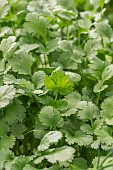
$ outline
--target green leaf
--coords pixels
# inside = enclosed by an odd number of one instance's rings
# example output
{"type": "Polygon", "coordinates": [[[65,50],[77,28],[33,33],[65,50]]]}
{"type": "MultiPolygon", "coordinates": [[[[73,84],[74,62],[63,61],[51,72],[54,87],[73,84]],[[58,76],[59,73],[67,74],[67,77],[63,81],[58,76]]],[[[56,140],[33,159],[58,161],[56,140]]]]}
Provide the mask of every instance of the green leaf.
{"type": "Polygon", "coordinates": [[[1,128],[0,132],[0,136],[1,138],[7,135],[7,134],[10,130],[10,128],[8,124],[2,120],[0,120],[0,130],[1,128]]]}
{"type": "Polygon", "coordinates": [[[102,9],[104,5],[104,1],[106,0],[99,0],[98,4],[102,9]]]}
{"type": "Polygon", "coordinates": [[[31,67],[33,63],[33,59],[30,55],[25,52],[20,52],[16,53],[14,57],[9,60],[11,61],[9,61],[12,66],[12,70],[15,72],[19,72],[17,73],[22,74],[27,75],[27,74],[31,75],[31,67]]]}
{"type": "Polygon", "coordinates": [[[77,104],[81,101],[81,95],[77,92],[75,91],[65,96],[64,101],[66,101],[68,104],[68,106],[66,106],[70,109],[73,108],[76,108],[77,104]],[[72,101],[73,101],[73,102],[72,103],[72,101]]]}
{"type": "Polygon", "coordinates": [[[102,128],[100,129],[95,129],[95,131],[94,132],[97,137],[98,140],[103,144],[107,146],[112,146],[113,144],[112,130],[112,128],[107,126],[102,126],[102,128]]]}
{"type": "Polygon", "coordinates": [[[3,53],[3,56],[5,60],[9,60],[13,55],[15,51],[18,46],[18,44],[19,43],[15,42],[16,38],[15,36],[9,36],[8,38],[4,38],[1,42],[0,47],[0,51],[4,52],[3,53]]]}
{"type": "Polygon", "coordinates": [[[73,84],[69,79],[69,78],[63,71],[59,70],[55,71],[51,74],[53,75],[47,76],[46,77],[44,82],[47,89],[47,90],[59,92],[61,95],[65,95],[72,91],[73,91],[73,84]]]}
{"type": "Polygon", "coordinates": [[[104,37],[106,37],[110,39],[113,35],[113,31],[110,25],[106,23],[102,22],[100,22],[96,24],[96,29],[99,34],[104,37]]]}
{"type": "Polygon", "coordinates": [[[65,52],[70,51],[72,54],[72,45],[69,41],[65,40],[61,41],[58,42],[58,47],[63,51],[65,52]]]}
{"type": "Polygon", "coordinates": [[[35,117],[35,121],[34,125],[35,127],[33,131],[35,132],[33,134],[36,139],[40,139],[40,141],[47,132],[46,127],[41,124],[38,117],[35,117]]]}
{"type": "Polygon", "coordinates": [[[81,80],[81,76],[79,74],[72,72],[68,72],[70,71],[64,73],[67,75],[68,75],[71,81],[71,82],[76,83],[80,81],[81,80]]]}
{"type": "MultiPolygon", "coordinates": [[[[24,168],[22,169],[25,170],[38,170],[38,169],[30,165],[31,164],[26,164],[24,168]]],[[[44,170],[44,169],[43,168],[43,170],[44,170]]],[[[46,169],[45,168],[45,170],[46,170],[46,169]]]]}
{"type": "Polygon", "coordinates": [[[39,47],[39,45],[37,44],[25,44],[20,46],[20,50],[19,51],[27,52],[27,53],[39,47]]]}
{"type": "Polygon", "coordinates": [[[57,37],[53,39],[52,39],[47,42],[47,49],[48,53],[55,51],[58,47],[58,45],[57,45],[60,39],[61,38],[57,37]]]}
{"type": "Polygon", "coordinates": [[[70,164],[71,170],[87,170],[88,166],[87,167],[87,162],[84,158],[80,157],[82,158],[75,158],[73,162],[73,164],[70,164]]]}
{"type": "Polygon", "coordinates": [[[80,130],[76,131],[73,137],[70,133],[66,132],[65,136],[66,138],[66,140],[70,145],[76,143],[80,146],[86,146],[90,145],[93,141],[93,137],[90,135],[86,134],[80,130]]]}
{"type": "Polygon", "coordinates": [[[111,97],[109,97],[104,100],[101,105],[101,110],[102,108],[101,113],[100,111],[101,116],[106,123],[106,124],[111,125],[113,125],[113,105],[112,104],[113,100],[113,96],[111,97]]]}
{"type": "Polygon", "coordinates": [[[39,102],[43,104],[43,105],[50,106],[51,106],[61,111],[64,110],[65,110],[66,106],[67,106],[67,102],[61,99],[57,100],[56,101],[53,97],[46,95],[42,95],[44,96],[39,96],[39,102]]]}
{"type": "Polygon", "coordinates": [[[26,115],[26,109],[25,108],[19,100],[16,101],[5,108],[5,114],[3,119],[6,123],[7,121],[9,125],[11,125],[18,122],[22,122],[26,115]]]}
{"type": "Polygon", "coordinates": [[[77,114],[79,118],[83,120],[83,121],[87,121],[86,122],[90,120],[91,121],[93,121],[91,120],[99,117],[99,109],[98,108],[94,103],[85,101],[82,101],[77,104],[78,112],[77,114]]]}
{"type": "Polygon", "coordinates": [[[32,81],[36,86],[37,89],[42,88],[40,87],[44,86],[44,80],[46,75],[45,74],[43,71],[37,71],[39,72],[35,72],[32,77],[32,81]]]}
{"type": "Polygon", "coordinates": [[[95,58],[90,59],[90,64],[88,64],[88,68],[89,66],[88,71],[92,77],[93,77],[97,80],[101,80],[101,75],[103,71],[105,68],[105,64],[102,60],[97,57],[93,57],[95,58]]]}
{"type": "Polygon", "coordinates": [[[98,82],[94,87],[94,89],[93,89],[95,93],[98,93],[105,90],[108,86],[109,85],[103,85],[103,83],[100,79],[98,82]]]}
{"type": "Polygon", "coordinates": [[[11,150],[2,148],[0,150],[0,169],[2,169],[4,164],[4,162],[11,162],[14,158],[14,154],[11,150]]]}
{"type": "Polygon", "coordinates": [[[103,71],[102,74],[102,81],[105,82],[105,81],[110,79],[113,75],[113,64],[108,65],[103,71]]]}
{"type": "Polygon", "coordinates": [[[47,18],[43,16],[39,16],[38,13],[34,12],[33,13],[29,13],[26,18],[26,23],[25,21],[24,26],[29,33],[33,33],[38,35],[44,38],[45,39],[47,35],[47,30],[49,26],[49,23],[47,18]]]}
{"type": "Polygon", "coordinates": [[[91,135],[93,135],[93,130],[90,125],[85,123],[86,124],[84,124],[79,128],[85,133],[91,135]]]}
{"type": "Polygon", "coordinates": [[[8,13],[10,9],[10,7],[7,0],[0,0],[0,18],[3,19],[8,13]]]}
{"type": "Polygon", "coordinates": [[[96,55],[99,48],[101,47],[99,41],[98,41],[94,39],[95,40],[88,40],[86,44],[85,45],[84,50],[86,54],[87,57],[90,58],[95,57],[95,55],[96,55]]]}
{"type": "Polygon", "coordinates": [[[60,115],[60,112],[56,109],[50,106],[46,106],[42,108],[39,115],[39,119],[42,124],[43,125],[49,127],[62,127],[63,125],[63,120],[60,115]]]}
{"type": "Polygon", "coordinates": [[[16,139],[14,135],[10,134],[12,135],[7,136],[7,135],[0,139],[0,148],[5,148],[7,150],[13,148],[13,147],[15,144],[16,139]],[[8,142],[3,142],[6,141],[8,142]]]}
{"type": "Polygon", "coordinates": [[[24,156],[20,155],[22,156],[16,157],[16,158],[14,162],[14,163],[11,164],[11,166],[10,170],[23,170],[23,169],[25,166],[26,165],[30,162],[29,161],[28,157],[26,157],[23,155],[24,156]]]}
{"type": "Polygon", "coordinates": [[[16,92],[14,87],[12,86],[14,85],[3,85],[5,86],[1,86],[0,89],[0,108],[3,108],[9,104],[11,100],[15,97],[16,92]]]}
{"type": "Polygon", "coordinates": [[[49,148],[50,144],[58,142],[58,140],[62,138],[62,133],[59,131],[49,131],[42,139],[39,146],[38,145],[38,150],[41,151],[47,150],[49,148]]]}
{"type": "Polygon", "coordinates": [[[64,116],[68,117],[76,113],[77,111],[77,109],[76,108],[72,108],[66,111],[67,112],[62,113],[62,116],[64,116]]]}
{"type": "Polygon", "coordinates": [[[24,135],[23,135],[26,130],[26,128],[24,124],[22,123],[15,123],[11,125],[11,131],[16,138],[17,139],[23,139],[24,137],[24,135]]]}
{"type": "Polygon", "coordinates": [[[48,160],[48,162],[52,163],[56,163],[58,161],[59,162],[63,162],[67,161],[71,162],[73,158],[75,150],[74,149],[74,148],[68,146],[64,146],[59,148],[54,149],[50,149],[47,151],[48,153],[49,154],[44,157],[48,160]]]}
{"type": "Polygon", "coordinates": [[[85,19],[78,19],[77,23],[78,21],[78,29],[79,33],[83,33],[84,34],[88,33],[89,30],[92,24],[90,20],[87,18],[83,18],[85,19]]]}
{"type": "MultiPolygon", "coordinates": [[[[109,166],[110,165],[112,164],[113,161],[113,157],[111,156],[108,157],[108,158],[106,156],[100,156],[100,158],[99,158],[100,160],[99,160],[99,165],[101,165],[102,162],[103,162],[102,167],[104,169],[105,166],[108,166],[108,167],[105,168],[105,169],[107,169],[107,170],[112,170],[112,168],[113,166],[109,166]],[[105,161],[104,160],[105,160],[105,161]],[[104,161],[104,162],[103,161],[104,161]]],[[[95,157],[92,162],[94,168],[97,168],[97,165],[98,165],[98,157],[95,157]]],[[[100,167],[100,166],[99,166],[100,167]]],[[[92,169],[93,170],[93,169],[92,169]]],[[[95,169],[94,169],[95,170],[95,169]]]]}
{"type": "Polygon", "coordinates": [[[67,161],[70,162],[72,161],[74,155],[75,149],[71,147],[67,146],[62,146],[64,147],[50,149],[46,151],[46,155],[43,156],[38,158],[34,160],[34,163],[37,164],[39,163],[39,160],[41,157],[42,161],[45,157],[46,158],[48,162],[53,163],[58,163],[56,162],[62,163],[67,161]]]}

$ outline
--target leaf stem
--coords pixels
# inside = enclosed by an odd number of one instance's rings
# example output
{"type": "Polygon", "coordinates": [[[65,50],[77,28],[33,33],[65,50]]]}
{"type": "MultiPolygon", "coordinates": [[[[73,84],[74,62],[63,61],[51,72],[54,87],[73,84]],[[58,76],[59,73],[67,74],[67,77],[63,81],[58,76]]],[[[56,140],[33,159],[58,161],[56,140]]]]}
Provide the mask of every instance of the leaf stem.
{"type": "Polygon", "coordinates": [[[103,164],[106,160],[112,153],[112,151],[110,151],[103,160],[100,165],[101,168],[103,164]]]}
{"type": "Polygon", "coordinates": [[[98,159],[97,166],[97,170],[99,167],[100,159],[100,155],[101,145],[100,143],[98,150],[98,159]]]}
{"type": "Polygon", "coordinates": [[[99,91],[98,96],[96,102],[96,107],[98,105],[100,97],[100,93],[99,91]]]}
{"type": "Polygon", "coordinates": [[[56,91],[55,102],[57,100],[58,96],[58,90],[56,91]]]}

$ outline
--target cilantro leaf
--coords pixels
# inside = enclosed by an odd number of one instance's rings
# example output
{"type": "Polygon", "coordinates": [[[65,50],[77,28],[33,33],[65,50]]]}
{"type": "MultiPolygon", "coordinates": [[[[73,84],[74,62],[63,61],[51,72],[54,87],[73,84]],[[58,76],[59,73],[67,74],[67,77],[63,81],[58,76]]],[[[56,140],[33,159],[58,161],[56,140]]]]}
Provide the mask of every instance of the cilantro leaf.
{"type": "Polygon", "coordinates": [[[59,92],[61,95],[65,95],[72,91],[73,91],[73,84],[69,79],[69,78],[63,71],[59,70],[55,71],[51,74],[53,75],[47,76],[46,77],[44,82],[47,89],[47,90],[59,92]]]}
{"type": "Polygon", "coordinates": [[[14,57],[9,60],[11,61],[9,61],[12,66],[12,70],[15,72],[19,72],[17,73],[22,74],[27,75],[27,74],[31,75],[31,67],[33,63],[33,59],[32,56],[25,52],[20,52],[16,53],[14,57]]]}
{"type": "Polygon", "coordinates": [[[100,114],[103,119],[106,123],[106,124],[111,125],[113,125],[113,107],[112,103],[113,99],[113,95],[112,97],[109,97],[104,100],[101,105],[102,110],[101,110],[100,114]]]}
{"type": "Polygon", "coordinates": [[[16,92],[14,87],[12,86],[14,85],[3,85],[5,86],[1,86],[0,89],[0,108],[3,108],[9,104],[11,100],[15,97],[16,92]]]}
{"type": "Polygon", "coordinates": [[[94,103],[85,101],[80,101],[77,105],[78,110],[78,114],[77,114],[79,118],[83,120],[83,121],[87,121],[90,120],[90,121],[95,118],[98,118],[99,116],[99,109],[98,108],[94,103]]]}
{"type": "Polygon", "coordinates": [[[58,140],[62,138],[62,133],[59,131],[49,131],[42,139],[39,146],[38,145],[38,150],[41,151],[47,150],[49,148],[50,144],[57,142],[58,142],[58,140]]]}
{"type": "Polygon", "coordinates": [[[63,120],[60,115],[60,112],[56,109],[50,106],[46,106],[42,108],[39,115],[39,119],[42,124],[43,125],[49,127],[54,127],[52,128],[57,127],[62,127],[63,125],[63,120]]]}

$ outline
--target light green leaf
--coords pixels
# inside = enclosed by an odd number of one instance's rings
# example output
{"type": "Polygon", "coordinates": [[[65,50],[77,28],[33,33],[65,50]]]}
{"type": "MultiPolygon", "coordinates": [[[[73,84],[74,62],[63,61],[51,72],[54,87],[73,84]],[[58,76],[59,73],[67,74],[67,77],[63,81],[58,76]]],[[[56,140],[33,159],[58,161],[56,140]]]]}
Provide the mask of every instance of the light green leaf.
{"type": "Polygon", "coordinates": [[[102,60],[97,57],[93,57],[95,58],[90,59],[90,64],[88,64],[88,68],[89,66],[88,71],[92,77],[93,77],[97,80],[101,80],[101,75],[103,71],[105,68],[105,64],[102,60]]]}
{"type": "Polygon", "coordinates": [[[33,134],[36,139],[40,139],[40,141],[47,132],[46,127],[41,124],[38,117],[35,117],[35,127],[33,131],[35,132],[33,134]]]}
{"type": "Polygon", "coordinates": [[[22,156],[16,157],[16,158],[14,162],[14,163],[11,164],[11,166],[10,170],[23,170],[23,169],[25,166],[26,165],[30,162],[29,161],[28,157],[26,157],[23,155],[24,156],[20,155],[22,156]]]}
{"type": "Polygon", "coordinates": [[[103,85],[103,83],[100,79],[98,82],[94,87],[93,91],[96,93],[98,93],[105,90],[108,86],[109,85],[103,85]]]}
{"type": "MultiPolygon", "coordinates": [[[[106,170],[112,170],[113,169],[113,166],[109,166],[109,165],[111,165],[113,161],[113,157],[112,156],[109,156],[108,158],[106,156],[100,156],[100,158],[99,158],[100,160],[99,160],[99,165],[101,165],[101,163],[103,162],[102,167],[104,169],[103,167],[108,166],[107,168],[105,168],[106,170]],[[105,161],[104,160],[105,160],[105,161]],[[103,161],[104,161],[104,162],[103,161]]],[[[96,168],[96,169],[94,169],[95,170],[97,169],[97,165],[98,165],[98,157],[95,157],[95,159],[93,159],[92,163],[93,163],[93,167],[96,168]]],[[[100,166],[99,166],[100,167],[100,166]]],[[[92,170],[93,170],[93,169],[92,170]]]]}
{"type": "Polygon", "coordinates": [[[113,64],[108,65],[103,71],[102,74],[102,81],[105,82],[105,81],[110,79],[113,75],[113,64]]]}
{"type": "Polygon", "coordinates": [[[95,40],[88,40],[86,44],[85,45],[84,50],[86,54],[87,57],[90,58],[95,57],[96,53],[97,55],[97,50],[101,47],[99,41],[98,41],[94,39],[95,40]]]}
{"type": "Polygon", "coordinates": [[[72,108],[66,111],[67,112],[62,113],[62,116],[64,116],[68,117],[76,113],[77,111],[77,109],[76,108],[72,108]]]}
{"type": "Polygon", "coordinates": [[[11,162],[14,158],[14,154],[11,150],[2,148],[0,150],[0,169],[4,168],[3,167],[3,163],[6,162],[11,162]]]}
{"type": "Polygon", "coordinates": [[[75,91],[65,96],[64,101],[66,101],[68,104],[68,106],[66,106],[70,109],[73,108],[76,108],[77,104],[81,101],[81,95],[77,92],[75,91]],[[72,103],[72,101],[73,101],[73,102],[72,103]]]}
{"type": "Polygon", "coordinates": [[[93,130],[89,124],[83,124],[80,128],[81,130],[87,134],[92,135],[93,134],[93,130]]]}
{"type": "Polygon", "coordinates": [[[23,123],[15,123],[11,125],[11,131],[16,138],[17,139],[21,139],[21,141],[24,137],[23,133],[24,135],[24,133],[27,129],[23,123]]]}
{"type": "Polygon", "coordinates": [[[33,63],[33,59],[30,55],[25,52],[20,52],[16,53],[14,57],[9,60],[11,61],[9,61],[12,66],[12,70],[15,72],[19,72],[17,73],[22,74],[27,75],[27,74],[31,75],[31,67],[33,63]]]}
{"type": "MultiPolygon", "coordinates": [[[[25,170],[38,170],[38,169],[34,167],[29,164],[26,164],[24,168],[22,169],[25,170]]],[[[46,170],[46,169],[45,168],[45,170],[46,170]]]]}
{"type": "Polygon", "coordinates": [[[19,100],[16,101],[5,108],[5,114],[3,118],[3,119],[6,123],[7,121],[9,125],[11,125],[18,122],[22,122],[26,115],[26,109],[25,108],[19,100]]]}
{"type": "Polygon", "coordinates": [[[80,81],[81,80],[81,76],[79,74],[72,72],[68,72],[70,71],[64,73],[67,75],[68,75],[71,81],[72,82],[76,83],[80,81]]]}
{"type": "Polygon", "coordinates": [[[90,20],[87,18],[83,18],[85,19],[78,19],[77,23],[78,21],[78,29],[79,33],[84,33],[84,34],[88,33],[89,30],[92,24],[90,20]]]}
{"type": "Polygon", "coordinates": [[[73,91],[73,84],[69,79],[69,78],[64,72],[60,70],[57,70],[53,72],[52,75],[48,76],[47,75],[44,82],[47,89],[47,90],[59,92],[61,95],[65,95],[72,91],[73,91]]]}
{"type": "Polygon", "coordinates": [[[113,35],[113,31],[110,25],[106,23],[102,22],[100,22],[96,24],[96,29],[99,34],[104,37],[106,37],[110,39],[113,35]]]}
{"type": "Polygon", "coordinates": [[[79,118],[83,120],[84,121],[89,121],[90,119],[90,121],[95,118],[98,118],[99,116],[99,109],[98,108],[94,103],[85,101],[82,101],[78,103],[77,106],[78,110],[78,114],[77,114],[79,118]]]}
{"type": "Polygon", "coordinates": [[[0,17],[1,19],[5,17],[8,13],[10,9],[10,7],[7,0],[0,0],[0,17]]]}
{"type": "Polygon", "coordinates": [[[39,115],[39,119],[42,124],[43,125],[49,127],[62,127],[63,125],[63,120],[60,115],[60,112],[56,109],[50,106],[46,106],[42,108],[39,115]]]}
{"type": "Polygon", "coordinates": [[[52,163],[56,163],[58,161],[59,162],[63,162],[67,161],[71,162],[73,158],[75,150],[74,149],[74,148],[68,146],[64,146],[59,148],[54,149],[50,149],[46,152],[48,153],[45,157],[48,161],[48,162],[52,163]]]}
{"type": "Polygon", "coordinates": [[[61,38],[57,37],[53,39],[51,39],[51,40],[47,42],[47,49],[48,53],[55,51],[58,47],[58,43],[60,39],[61,38]]]}
{"type": "Polygon", "coordinates": [[[58,142],[58,140],[62,138],[62,133],[59,131],[49,131],[42,139],[39,146],[38,145],[38,150],[41,151],[47,150],[49,148],[50,144],[58,142]]]}
{"type": "Polygon", "coordinates": [[[98,139],[101,143],[106,145],[107,146],[112,146],[113,144],[112,130],[112,128],[107,126],[102,126],[102,128],[100,129],[95,129],[95,131],[94,132],[98,139]]]}
{"type": "Polygon", "coordinates": [[[16,139],[14,135],[12,134],[8,136],[7,135],[0,139],[0,148],[5,148],[7,150],[13,148],[13,147],[15,144],[16,139]],[[6,142],[3,141],[8,141],[6,142]]]}
{"type": "Polygon", "coordinates": [[[15,96],[16,92],[14,87],[12,86],[14,85],[3,85],[5,86],[1,86],[0,89],[0,108],[2,108],[8,105],[10,102],[15,96]]]}
{"type": "Polygon", "coordinates": [[[16,38],[15,36],[9,36],[8,38],[4,38],[1,42],[0,47],[0,51],[4,52],[3,53],[3,56],[5,60],[9,60],[13,55],[18,45],[18,44],[19,43],[15,42],[16,38]]]}
{"type": "Polygon", "coordinates": [[[29,52],[39,47],[39,45],[37,44],[25,44],[20,46],[20,50],[18,51],[23,51],[28,53],[29,52]]]}
{"type": "Polygon", "coordinates": [[[58,47],[63,51],[65,52],[70,51],[72,54],[72,45],[69,41],[65,40],[61,41],[58,42],[58,47]]]}
{"type": "Polygon", "coordinates": [[[104,5],[104,1],[106,0],[99,0],[98,4],[102,9],[104,5]]]}
{"type": "Polygon", "coordinates": [[[87,161],[85,159],[81,157],[82,158],[75,158],[72,165],[71,166],[70,164],[71,170],[87,170],[88,166],[87,165],[87,161]]]}
{"type": "Polygon", "coordinates": [[[103,119],[106,123],[106,124],[111,125],[113,125],[113,103],[112,105],[113,100],[113,96],[111,97],[109,97],[104,100],[101,105],[102,110],[101,110],[100,114],[103,119]]]}
{"type": "Polygon", "coordinates": [[[29,13],[26,18],[26,23],[25,21],[24,26],[29,33],[33,33],[38,35],[44,38],[45,39],[47,35],[47,30],[49,26],[49,22],[47,18],[43,16],[39,16],[38,13],[34,12],[30,13],[29,13]]]}
{"type": "Polygon", "coordinates": [[[35,84],[37,89],[42,88],[40,87],[44,86],[44,80],[46,75],[45,74],[43,71],[37,71],[39,72],[35,72],[32,77],[32,80],[34,84],[35,84]]]}
{"type": "Polygon", "coordinates": [[[80,146],[86,146],[90,145],[93,141],[93,137],[90,135],[86,134],[80,130],[76,131],[73,137],[69,132],[66,132],[65,136],[66,138],[66,140],[70,145],[76,143],[80,146]]]}

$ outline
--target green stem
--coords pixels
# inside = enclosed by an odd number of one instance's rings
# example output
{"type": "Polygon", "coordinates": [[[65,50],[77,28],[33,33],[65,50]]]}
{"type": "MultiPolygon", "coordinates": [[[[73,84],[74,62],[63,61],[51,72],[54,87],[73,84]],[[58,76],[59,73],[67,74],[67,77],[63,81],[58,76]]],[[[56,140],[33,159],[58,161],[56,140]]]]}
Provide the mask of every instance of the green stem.
{"type": "Polygon", "coordinates": [[[100,143],[98,150],[98,159],[97,166],[97,170],[99,167],[100,159],[100,155],[101,145],[100,143]]]}
{"type": "Polygon", "coordinates": [[[58,96],[58,91],[56,91],[55,102],[57,100],[58,96]]]}
{"type": "Polygon", "coordinates": [[[68,26],[67,24],[66,31],[66,38],[68,41],[69,37],[69,31],[68,33],[69,29],[68,31],[68,26]]]}
{"type": "Polygon", "coordinates": [[[34,137],[33,142],[29,155],[31,155],[33,151],[35,144],[35,139],[34,137]]]}
{"type": "Polygon", "coordinates": [[[98,96],[96,101],[96,105],[98,105],[100,97],[100,93],[99,91],[98,96]]]}
{"type": "Polygon", "coordinates": [[[108,164],[110,165],[107,165],[103,167],[102,166],[102,170],[108,168],[109,167],[113,167],[113,164],[108,164]]]}
{"type": "Polygon", "coordinates": [[[24,155],[28,155],[27,140],[26,136],[25,138],[24,136],[23,143],[23,153],[24,155]]]}
{"type": "Polygon", "coordinates": [[[80,46],[80,34],[78,30],[78,46],[80,46]]]}
{"type": "Polygon", "coordinates": [[[35,131],[33,130],[35,129],[31,130],[25,133],[24,136],[35,131]]]}
{"type": "Polygon", "coordinates": [[[112,151],[110,151],[103,160],[100,165],[101,168],[103,164],[112,153],[112,151]]]}

